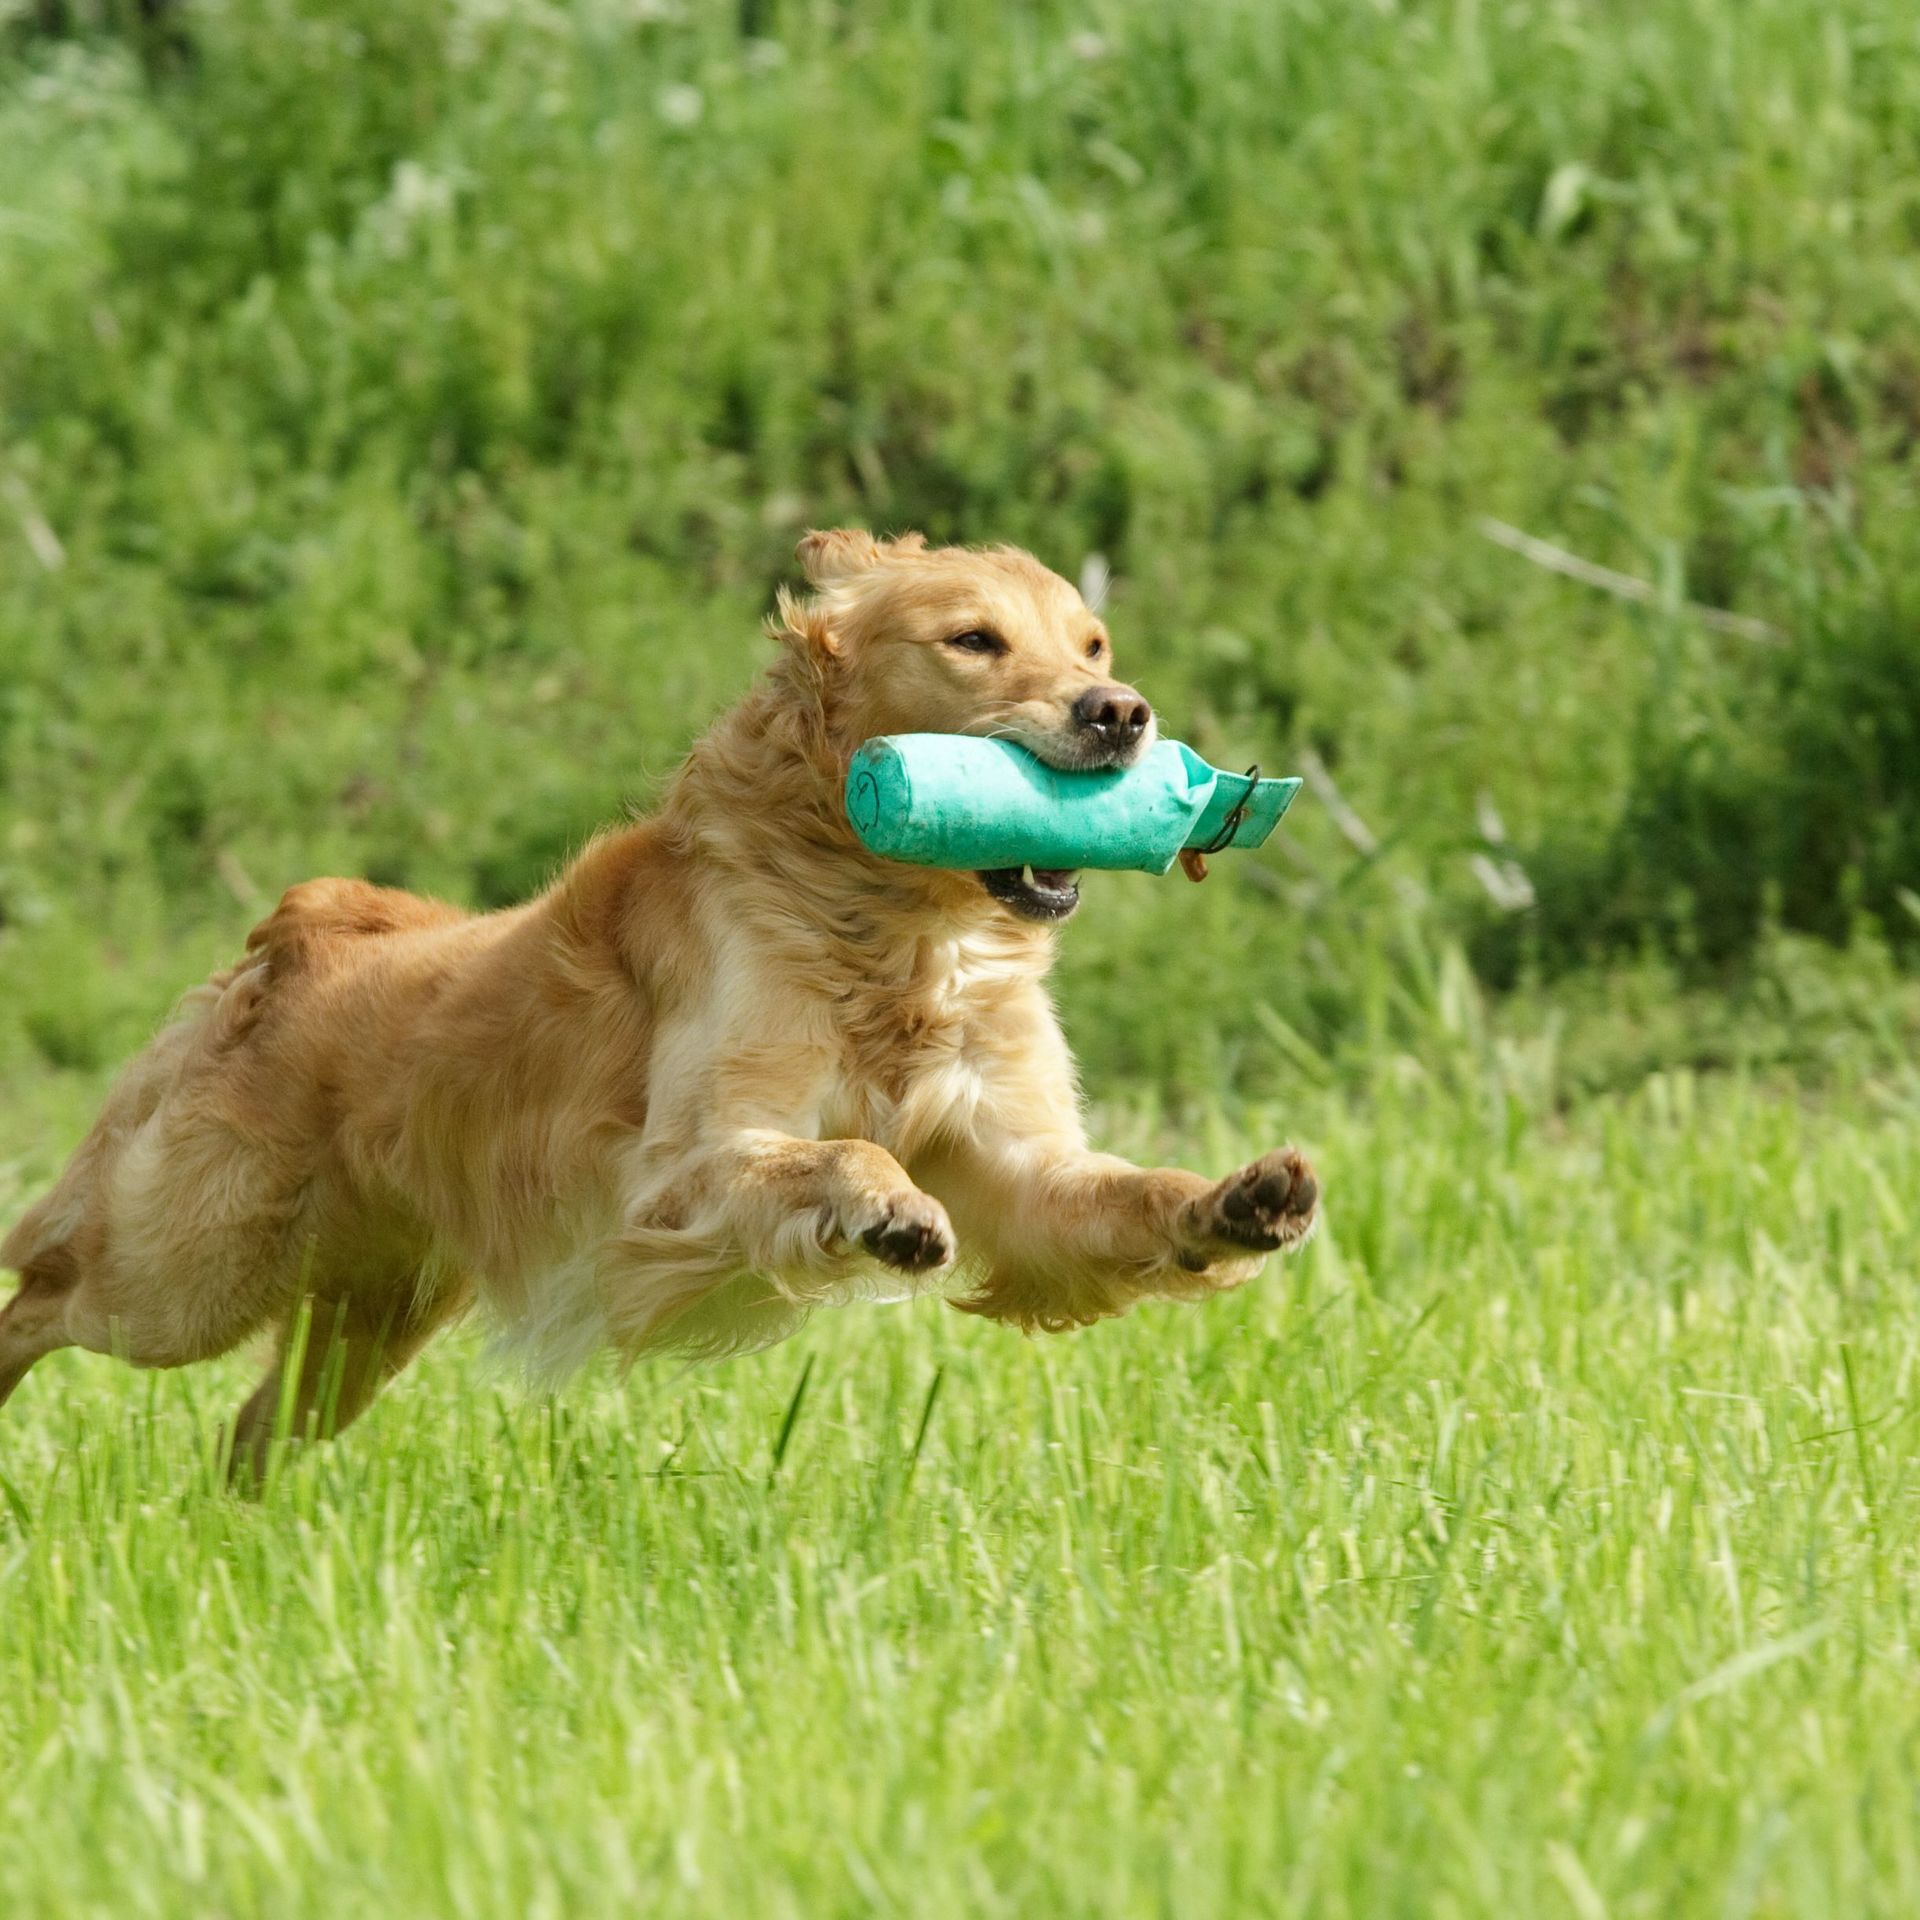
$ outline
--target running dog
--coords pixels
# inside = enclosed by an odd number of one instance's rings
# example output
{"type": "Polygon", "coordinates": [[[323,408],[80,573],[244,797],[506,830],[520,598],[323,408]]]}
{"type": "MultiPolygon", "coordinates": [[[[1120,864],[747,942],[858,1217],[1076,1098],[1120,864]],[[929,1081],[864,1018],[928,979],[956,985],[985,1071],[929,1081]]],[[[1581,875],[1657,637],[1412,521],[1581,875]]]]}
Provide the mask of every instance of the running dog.
{"type": "Polygon", "coordinates": [[[531,1361],[560,1373],[600,1346],[724,1355],[785,1337],[813,1307],[940,1284],[961,1308],[1030,1330],[1080,1327],[1154,1296],[1193,1300],[1248,1280],[1271,1250],[1297,1246],[1315,1223],[1318,1183],[1300,1153],[1283,1147],[1220,1179],[1136,1166],[1088,1148],[1070,1056],[1044,986],[1057,928],[1079,904],[1077,876],[1049,871],[948,872],[889,863],[864,851],[846,820],[841,793],[851,751],[874,734],[942,730],[1009,737],[1063,769],[1130,765],[1155,738],[1152,708],[1115,675],[1109,633],[1072,586],[1020,550],[945,548],[847,530],[808,534],[798,552],[811,592],[782,592],[769,625],[779,656],[755,688],[694,745],[652,816],[597,837],[535,901],[486,916],[350,879],[298,884],[124,1072],[61,1178],[0,1245],[21,1286],[0,1317],[0,1400],[44,1354],[72,1344],[156,1368],[208,1359],[268,1330],[283,1353],[236,1421],[235,1473],[264,1469],[292,1328],[311,1312],[291,1387],[296,1434],[345,1427],[433,1333],[477,1298],[531,1361]]]}

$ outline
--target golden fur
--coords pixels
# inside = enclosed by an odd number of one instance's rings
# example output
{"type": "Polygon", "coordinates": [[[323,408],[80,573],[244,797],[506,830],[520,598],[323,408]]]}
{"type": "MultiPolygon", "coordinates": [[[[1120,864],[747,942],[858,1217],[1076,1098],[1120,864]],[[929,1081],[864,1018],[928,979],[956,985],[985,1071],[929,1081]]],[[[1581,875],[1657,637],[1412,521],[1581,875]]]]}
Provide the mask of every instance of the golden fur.
{"type": "MultiPolygon", "coordinates": [[[[853,839],[839,797],[850,750],[871,734],[924,729],[1012,734],[1063,765],[1076,749],[1072,701],[1111,678],[1107,634],[1070,585],[1019,551],[940,549],[837,531],[801,542],[812,595],[779,597],[777,664],[690,752],[654,816],[597,838],[536,901],[485,917],[348,879],[299,884],[124,1073],[61,1179],[0,1245],[23,1284],[0,1318],[0,1400],[44,1353],[74,1344],[157,1368],[213,1357],[262,1328],[286,1337],[302,1301],[313,1302],[312,1334],[295,1386],[298,1421],[343,1426],[475,1292],[532,1361],[563,1370],[598,1347],[733,1352],[784,1336],[814,1307],[960,1272],[962,1307],[1028,1328],[1067,1329],[1160,1295],[1191,1299],[1240,1282],[1312,1226],[1316,1183],[1290,1149],[1215,1183],[1185,1172],[1142,1170],[1087,1148],[1069,1055],[1043,987],[1053,934],[990,897],[978,877],[879,861],[853,839]],[[954,633],[986,629],[999,652],[961,652],[954,633]]],[[[235,1464],[262,1464],[279,1392],[278,1364],[238,1420],[235,1464]]]]}

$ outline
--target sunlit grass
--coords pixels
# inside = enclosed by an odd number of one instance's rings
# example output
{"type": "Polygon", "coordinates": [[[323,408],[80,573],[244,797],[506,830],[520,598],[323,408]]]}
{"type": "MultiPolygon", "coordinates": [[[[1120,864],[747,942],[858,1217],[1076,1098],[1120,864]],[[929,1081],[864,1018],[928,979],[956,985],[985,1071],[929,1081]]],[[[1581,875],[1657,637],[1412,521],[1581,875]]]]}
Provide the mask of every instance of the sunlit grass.
{"type": "MultiPolygon", "coordinates": [[[[1906,1088],[1858,1092],[1827,1108],[1684,1077],[1552,1118],[1489,1080],[1452,1096],[1388,1072],[1365,1107],[1322,1100],[1297,1116],[1329,1179],[1329,1230],[1306,1257],[1204,1310],[1153,1309],[1071,1340],[1027,1343],[928,1305],[823,1318],[794,1344],[708,1374],[589,1378],[553,1402],[525,1398],[463,1337],[432,1351],[360,1428],[244,1506],[213,1490],[212,1428],[248,1384],[239,1363],[151,1381],[72,1355],[39,1369],[0,1427],[5,1790],[0,1863],[13,1911],[529,1914],[641,1903],[658,1912],[1800,1913],[1911,1911],[1920,1894],[1909,1783],[1920,1714],[1909,1645],[1920,1536],[1910,1438],[1920,1163],[1906,1088]]],[[[1287,1129],[1247,1113],[1248,1142],[1287,1129]]]]}

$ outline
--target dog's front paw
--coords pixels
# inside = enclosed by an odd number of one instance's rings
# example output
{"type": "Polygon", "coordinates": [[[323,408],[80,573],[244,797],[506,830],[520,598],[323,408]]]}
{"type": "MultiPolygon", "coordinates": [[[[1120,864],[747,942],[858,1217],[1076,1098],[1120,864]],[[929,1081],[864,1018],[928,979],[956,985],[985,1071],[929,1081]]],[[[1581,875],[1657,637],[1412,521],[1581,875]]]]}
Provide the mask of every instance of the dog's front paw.
{"type": "Polygon", "coordinates": [[[877,1216],[856,1235],[862,1249],[888,1266],[908,1274],[925,1274],[951,1265],[956,1255],[956,1241],[945,1209],[933,1198],[917,1191],[890,1197],[878,1204],[877,1216]]]}
{"type": "Polygon", "coordinates": [[[1295,1247],[1306,1238],[1316,1221],[1320,1186],[1309,1164],[1295,1148],[1273,1151],[1226,1177],[1191,1204],[1185,1224],[1191,1241],[1259,1252],[1295,1247]]]}

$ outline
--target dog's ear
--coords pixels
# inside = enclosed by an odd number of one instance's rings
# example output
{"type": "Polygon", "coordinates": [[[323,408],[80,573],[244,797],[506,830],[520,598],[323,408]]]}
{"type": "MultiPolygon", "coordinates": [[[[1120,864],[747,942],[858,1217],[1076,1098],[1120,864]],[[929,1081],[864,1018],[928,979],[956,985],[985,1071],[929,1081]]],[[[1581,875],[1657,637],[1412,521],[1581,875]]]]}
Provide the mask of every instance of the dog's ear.
{"type": "Polygon", "coordinates": [[[859,529],[810,530],[797,544],[796,557],[809,582],[817,587],[828,587],[867,570],[879,561],[883,549],[869,533],[859,529]]]}
{"type": "Polygon", "coordinates": [[[765,625],[769,636],[804,659],[820,662],[839,656],[842,650],[839,635],[835,632],[830,615],[822,602],[800,596],[784,585],[777,589],[775,611],[765,625]]]}
{"type": "Polygon", "coordinates": [[[797,545],[796,555],[810,583],[824,589],[865,571],[889,555],[918,552],[927,545],[923,534],[910,532],[878,540],[860,528],[810,531],[797,545]]]}
{"type": "MultiPolygon", "coordinates": [[[[911,532],[879,540],[861,529],[811,530],[797,544],[796,556],[811,586],[827,591],[869,570],[889,555],[917,552],[926,545],[923,535],[911,532]]],[[[804,655],[820,659],[840,655],[843,644],[834,624],[833,601],[830,591],[820,600],[805,599],[782,587],[778,592],[776,613],[768,625],[771,635],[804,655]]]]}

